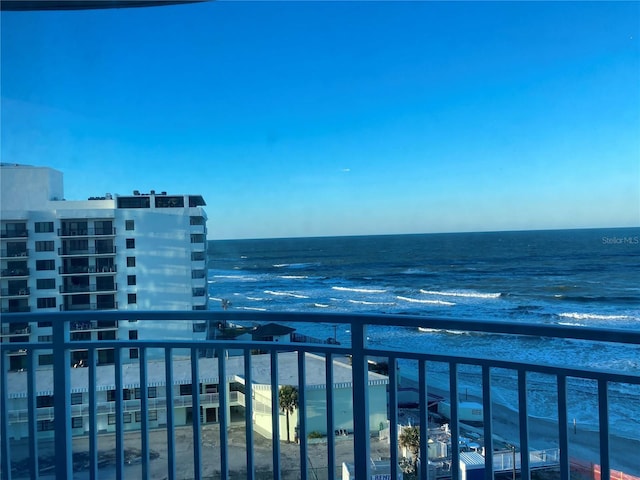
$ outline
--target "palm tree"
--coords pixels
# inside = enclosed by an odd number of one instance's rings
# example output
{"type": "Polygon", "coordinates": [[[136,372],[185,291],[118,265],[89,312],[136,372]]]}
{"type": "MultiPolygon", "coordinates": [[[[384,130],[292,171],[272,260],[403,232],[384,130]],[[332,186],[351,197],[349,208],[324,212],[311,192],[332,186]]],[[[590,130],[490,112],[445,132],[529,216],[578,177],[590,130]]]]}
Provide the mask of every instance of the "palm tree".
{"type": "Polygon", "coordinates": [[[407,448],[412,455],[411,466],[412,471],[409,473],[413,473],[417,472],[417,464],[420,448],[420,426],[409,426],[403,428],[399,436],[399,442],[400,446],[407,448]]]}
{"type": "Polygon", "coordinates": [[[286,415],[287,443],[290,443],[290,434],[289,415],[293,413],[298,407],[298,389],[293,386],[288,385],[280,387],[279,392],[279,404],[280,408],[286,415]]]}

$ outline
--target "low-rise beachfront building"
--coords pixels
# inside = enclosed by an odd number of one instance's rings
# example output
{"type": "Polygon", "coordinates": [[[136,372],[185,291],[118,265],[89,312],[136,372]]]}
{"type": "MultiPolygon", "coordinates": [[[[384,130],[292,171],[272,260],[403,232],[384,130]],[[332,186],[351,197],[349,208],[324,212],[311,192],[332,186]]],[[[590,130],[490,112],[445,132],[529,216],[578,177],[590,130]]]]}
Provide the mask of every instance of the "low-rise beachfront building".
{"type": "MultiPolygon", "coordinates": [[[[224,380],[229,392],[227,419],[243,421],[247,401],[253,397],[254,427],[256,432],[268,438],[272,437],[270,355],[252,355],[251,397],[246,396],[247,387],[244,372],[244,357],[231,356],[226,361],[226,376],[224,380]]],[[[167,388],[164,360],[151,358],[147,363],[147,407],[149,428],[165,427],[167,423],[167,393],[173,400],[175,425],[189,425],[193,422],[192,399],[194,384],[191,377],[191,359],[176,357],[173,362],[173,384],[167,388]]],[[[71,369],[71,423],[73,436],[81,436],[89,433],[89,388],[96,389],[97,432],[114,432],[116,428],[116,392],[113,366],[104,365],[96,368],[96,386],[89,386],[88,368],[71,369]]],[[[325,357],[307,353],[305,357],[306,375],[307,432],[315,431],[326,434],[325,357]]],[[[15,439],[28,438],[28,399],[27,372],[9,372],[6,393],[9,437],[15,439]]],[[[220,383],[217,358],[198,358],[200,376],[196,390],[200,396],[200,419],[203,424],[218,423],[220,416],[220,383]]],[[[122,364],[123,425],[125,430],[140,430],[142,417],[141,408],[140,368],[138,362],[122,364]]],[[[346,362],[334,361],[334,408],[336,428],[353,431],[351,368],[346,362]]],[[[54,438],[53,380],[50,368],[38,368],[36,372],[36,385],[37,429],[41,438],[54,438]]],[[[387,420],[386,386],[388,377],[369,372],[371,426],[376,426],[387,420]]],[[[287,352],[278,354],[279,368],[279,385],[297,385],[297,352],[287,352]]],[[[287,440],[285,414],[278,408],[280,419],[280,439],[287,440]]],[[[290,439],[295,438],[295,428],[299,421],[297,409],[290,417],[290,439]]]]}
{"type": "MultiPolygon", "coordinates": [[[[0,241],[0,301],[2,313],[70,311],[125,310],[207,310],[206,223],[205,202],[201,195],[172,195],[152,190],[148,194],[134,191],[132,195],[106,194],[81,201],[64,200],[63,173],[50,168],[11,164],[0,164],[0,241]]],[[[88,315],[85,320],[71,323],[71,340],[100,340],[153,338],[153,331],[145,332],[134,322],[96,322],[88,315]]],[[[0,333],[1,344],[38,340],[47,341],[52,334],[50,322],[5,325],[0,333]]],[[[27,368],[25,352],[15,351],[10,354],[9,371],[27,368]]],[[[98,365],[113,363],[113,349],[98,350],[98,365]]],[[[205,338],[207,326],[203,323],[189,326],[191,335],[205,338]]],[[[71,354],[72,364],[86,362],[86,351],[78,351],[71,354]]],[[[51,364],[51,355],[43,353],[35,360],[38,367],[51,364]]],[[[130,355],[135,360],[138,351],[131,348],[130,355]]]]}

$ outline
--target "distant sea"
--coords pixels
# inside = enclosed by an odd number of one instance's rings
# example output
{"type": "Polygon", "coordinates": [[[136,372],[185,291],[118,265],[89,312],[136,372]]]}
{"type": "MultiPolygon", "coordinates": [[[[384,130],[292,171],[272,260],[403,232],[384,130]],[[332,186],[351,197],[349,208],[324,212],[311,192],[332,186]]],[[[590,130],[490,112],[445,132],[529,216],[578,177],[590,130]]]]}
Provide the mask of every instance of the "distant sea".
{"type": "MultiPolygon", "coordinates": [[[[640,228],[404,235],[213,241],[208,244],[210,309],[218,310],[222,299],[230,300],[232,309],[255,311],[312,311],[354,313],[388,313],[451,318],[615,328],[634,330],[640,328],[640,228]]],[[[371,345],[411,345],[412,349],[446,353],[469,351],[481,356],[560,364],[567,362],[584,367],[640,372],[640,349],[633,347],[612,347],[571,340],[526,339],[448,331],[420,332],[417,327],[413,329],[393,327],[372,328],[369,332],[371,345]]],[[[614,384],[610,388],[612,433],[640,439],[640,387],[614,384]]],[[[596,384],[575,379],[569,383],[569,415],[582,425],[597,428],[596,384]]],[[[531,414],[556,419],[555,384],[550,377],[530,375],[531,414]]],[[[496,371],[493,376],[496,399],[507,406],[517,407],[517,400],[512,372],[496,371]]],[[[479,390],[479,371],[470,368],[460,370],[461,389],[479,390]]],[[[321,338],[333,337],[333,326],[320,324],[301,326],[302,332],[321,338]]],[[[429,365],[429,379],[446,381],[445,370],[429,365]]],[[[348,340],[348,331],[337,331],[338,342],[348,340]]]]}

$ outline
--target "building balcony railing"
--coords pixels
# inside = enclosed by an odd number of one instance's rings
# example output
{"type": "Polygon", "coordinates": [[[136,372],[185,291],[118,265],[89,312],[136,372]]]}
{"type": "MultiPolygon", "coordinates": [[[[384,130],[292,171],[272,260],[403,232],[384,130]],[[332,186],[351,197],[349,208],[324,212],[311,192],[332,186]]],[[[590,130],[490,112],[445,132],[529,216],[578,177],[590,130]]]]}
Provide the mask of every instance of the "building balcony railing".
{"type": "Polygon", "coordinates": [[[7,325],[1,327],[0,332],[1,335],[6,337],[15,336],[29,335],[31,332],[31,328],[29,325],[17,324],[14,326],[16,327],[7,325]]]}
{"type": "MultiPolygon", "coordinates": [[[[637,352],[640,341],[639,331],[494,321],[440,319],[399,315],[357,315],[222,311],[120,311],[91,313],[92,321],[147,322],[164,333],[173,331],[166,322],[206,322],[210,325],[272,323],[341,329],[341,343],[283,343],[247,340],[175,338],[123,340],[69,341],[79,313],[39,313],[2,316],[1,324],[51,321],[51,341],[11,343],[11,349],[26,353],[25,370],[9,372],[9,361],[19,362],[4,350],[0,354],[2,478],[12,478],[12,469],[25,464],[23,476],[37,479],[41,466],[56,478],[73,478],[77,444],[72,442],[76,422],[85,425],[88,477],[99,478],[104,452],[98,450],[109,414],[108,438],[112,440],[113,478],[151,478],[151,438],[159,438],[166,452],[166,478],[203,478],[203,468],[219,472],[219,478],[230,478],[234,474],[257,479],[257,433],[268,445],[269,478],[284,478],[282,457],[292,449],[281,447],[284,425],[280,386],[291,385],[297,388],[296,479],[316,478],[317,464],[310,461],[312,424],[326,431],[323,449],[326,466],[320,477],[332,480],[341,477],[336,448],[346,434],[353,443],[350,452],[355,478],[370,479],[379,474],[380,461],[372,459],[372,447],[384,430],[388,444],[385,463],[392,466],[383,478],[400,479],[400,414],[403,372],[409,363],[415,371],[415,424],[428,426],[434,399],[435,377],[445,381],[449,400],[447,414],[448,455],[439,462],[446,470],[435,470],[429,428],[419,429],[418,478],[470,478],[464,467],[471,435],[483,444],[482,477],[491,480],[498,473],[519,473],[519,478],[530,479],[533,469],[553,467],[552,478],[572,479],[571,448],[578,437],[569,415],[573,386],[592,404],[598,427],[589,446],[592,478],[610,480],[619,461],[639,470],[636,455],[631,461],[613,448],[611,414],[615,406],[611,392],[625,385],[636,393],[640,387],[640,371],[622,367],[623,362],[610,362],[607,370],[581,366],[578,359],[567,355],[560,364],[532,362],[527,355],[516,357],[517,348],[537,348],[544,342],[559,350],[581,342],[592,349],[611,348],[637,352]],[[449,335],[448,343],[457,342],[459,351],[416,351],[416,345],[388,346],[370,340],[372,333],[389,332],[391,327],[401,329],[463,333],[487,336],[487,342],[519,342],[512,352],[501,351],[495,358],[484,358],[464,349],[467,335],[449,335]],[[538,420],[529,409],[544,380],[554,396],[548,421],[556,448],[542,450],[533,448],[538,420]],[[52,411],[40,412],[33,399],[38,394],[36,359],[41,352],[52,355],[52,376],[52,411]],[[149,389],[192,384],[194,378],[203,384],[217,384],[218,394],[169,396],[163,401],[149,398],[149,389]],[[460,387],[463,378],[479,389],[480,426],[467,425],[466,394],[460,387]],[[504,418],[494,380],[499,372],[501,393],[515,398],[515,408],[506,419],[515,423],[511,438],[501,438],[504,418]],[[140,399],[126,401],[119,394],[107,405],[99,400],[99,392],[108,389],[118,392],[139,387],[140,399]],[[201,413],[209,400],[218,405],[216,436],[212,438],[201,413]],[[55,456],[41,459],[40,426],[54,436],[55,456]],[[87,368],[70,368],[71,351],[87,350],[87,368]],[[241,473],[230,471],[230,454],[241,450],[246,462],[241,473]],[[139,447],[137,466],[128,465],[125,446],[130,439],[139,447]],[[99,355],[105,349],[114,349],[113,367],[97,367],[99,355]],[[231,411],[231,392],[236,390],[242,384],[244,407],[231,411]],[[387,368],[383,374],[370,372],[370,360],[383,358],[387,368]],[[84,387],[89,401],[72,406],[71,394],[84,387]],[[123,419],[130,411],[140,412],[135,429],[123,419]],[[233,415],[242,415],[242,429],[229,432],[233,415]],[[26,412],[15,406],[19,398],[28,398],[26,412]],[[387,421],[373,424],[373,414],[384,415],[387,421]],[[180,439],[193,442],[186,454],[180,439]],[[26,434],[28,438],[17,444],[13,436],[26,434]],[[20,433],[14,431],[16,417],[21,422],[20,433]],[[132,346],[140,355],[130,360],[132,346]],[[447,367],[443,370],[434,369],[434,364],[447,367]]],[[[638,394],[629,392],[622,403],[630,418],[638,415],[638,394]]],[[[624,478],[634,479],[639,472],[630,470],[624,478]]]]}
{"type": "Polygon", "coordinates": [[[30,295],[30,289],[27,287],[23,287],[21,288],[14,288],[0,289],[0,297],[21,297],[30,295]]]}
{"type": "Polygon", "coordinates": [[[105,320],[97,321],[96,319],[91,321],[71,321],[70,326],[70,331],[73,332],[83,331],[100,330],[110,330],[117,329],[118,325],[117,321],[105,320]]]}
{"type": "Polygon", "coordinates": [[[0,271],[0,275],[3,277],[28,277],[29,275],[29,269],[27,268],[19,268],[17,269],[3,269],[0,271]]]}
{"type": "Polygon", "coordinates": [[[117,272],[117,265],[111,265],[109,266],[63,266],[58,268],[59,274],[64,275],[71,275],[94,274],[113,273],[117,272]]]}
{"type": "Polygon", "coordinates": [[[63,237],[76,237],[99,236],[116,236],[116,228],[74,228],[76,229],[68,228],[62,228],[58,230],[58,236],[63,237]]]}
{"type": "Polygon", "coordinates": [[[28,237],[28,230],[13,230],[11,231],[4,230],[0,231],[0,238],[6,239],[19,238],[24,238],[28,237]]]}
{"type": "Polygon", "coordinates": [[[25,249],[21,250],[0,250],[0,257],[3,258],[19,258],[28,257],[29,253],[28,249],[25,249]]]}
{"type": "Polygon", "coordinates": [[[97,248],[93,247],[81,249],[62,248],[58,248],[58,254],[61,256],[75,256],[98,255],[114,255],[116,252],[116,246],[108,247],[97,248]]]}
{"type": "Polygon", "coordinates": [[[78,294],[82,293],[103,292],[113,292],[117,291],[117,283],[113,283],[115,284],[104,286],[100,286],[95,284],[85,285],[61,285],[59,288],[60,293],[65,294],[78,294]]]}
{"type": "Polygon", "coordinates": [[[60,310],[70,312],[75,311],[79,311],[110,310],[114,310],[118,308],[118,302],[112,302],[110,303],[98,303],[78,304],[60,305],[60,310]]]}
{"type": "Polygon", "coordinates": [[[26,313],[31,311],[31,307],[27,305],[17,305],[19,306],[14,306],[2,307],[1,312],[4,313],[26,313]]]}

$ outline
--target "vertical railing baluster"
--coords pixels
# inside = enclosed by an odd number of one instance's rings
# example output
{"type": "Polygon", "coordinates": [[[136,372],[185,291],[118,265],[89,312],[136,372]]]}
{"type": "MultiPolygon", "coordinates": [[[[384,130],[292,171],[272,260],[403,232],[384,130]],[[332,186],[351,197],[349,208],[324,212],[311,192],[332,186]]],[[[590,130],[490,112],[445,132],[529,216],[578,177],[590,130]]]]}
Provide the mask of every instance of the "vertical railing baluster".
{"type": "Polygon", "coordinates": [[[223,347],[216,350],[218,362],[218,386],[219,407],[220,459],[220,475],[223,480],[229,477],[228,448],[228,434],[229,412],[228,406],[229,404],[229,385],[227,381],[226,370],[226,351],[223,347]]]}
{"type": "Polygon", "coordinates": [[[34,356],[34,351],[30,348],[27,352],[27,390],[28,412],[29,457],[30,457],[29,467],[31,478],[38,478],[39,474],[38,441],[37,418],[37,399],[36,380],[34,356]]]}
{"type": "Polygon", "coordinates": [[[306,420],[306,361],[306,352],[299,350],[298,354],[298,438],[300,445],[300,480],[306,480],[308,477],[308,452],[307,443],[306,420]]]}
{"type": "Polygon", "coordinates": [[[191,367],[192,389],[192,402],[193,422],[192,426],[193,440],[194,479],[200,480],[202,476],[201,443],[201,439],[200,392],[199,355],[199,349],[195,347],[191,349],[191,367]]]}
{"type": "Polygon", "coordinates": [[[600,455],[601,473],[600,480],[610,480],[610,450],[609,427],[609,418],[608,383],[605,378],[598,378],[598,399],[599,421],[600,447],[600,455]]]}
{"type": "Polygon", "coordinates": [[[70,354],[66,346],[68,339],[68,321],[63,317],[52,322],[53,369],[54,391],[54,416],[55,438],[55,464],[56,478],[71,480],[73,476],[72,447],[70,416],[70,354]]]}
{"type": "Polygon", "coordinates": [[[11,480],[11,453],[9,436],[8,394],[4,393],[7,392],[7,377],[8,363],[6,360],[6,354],[0,347],[0,392],[3,392],[0,396],[0,432],[1,436],[0,443],[0,460],[2,479],[11,480]]]}
{"type": "Polygon", "coordinates": [[[117,347],[114,349],[115,371],[115,437],[116,453],[115,457],[116,463],[116,474],[117,478],[124,478],[124,440],[123,393],[122,356],[121,348],[117,347]]]}
{"type": "Polygon", "coordinates": [[[254,444],[253,433],[253,392],[252,369],[252,357],[250,349],[245,349],[244,354],[245,397],[245,418],[246,452],[246,459],[247,479],[255,479],[255,474],[254,455],[253,448],[254,444]]]}
{"type": "Polygon", "coordinates": [[[279,375],[278,352],[271,349],[270,356],[271,378],[271,398],[272,406],[271,410],[272,422],[272,458],[274,478],[280,478],[281,474],[280,457],[280,433],[279,422],[280,418],[279,397],[279,375]]]}
{"type": "Polygon", "coordinates": [[[142,478],[148,480],[150,476],[150,467],[149,469],[150,455],[149,422],[148,380],[147,359],[147,348],[138,348],[139,354],[140,382],[140,396],[141,418],[140,430],[141,440],[141,458],[142,478]]]}
{"type": "Polygon", "coordinates": [[[568,448],[568,414],[567,410],[568,406],[567,401],[567,377],[564,375],[557,375],[557,387],[558,417],[559,439],[560,461],[560,480],[570,480],[570,470],[568,448]]]}
{"type": "Polygon", "coordinates": [[[89,423],[89,458],[90,480],[98,480],[98,453],[97,400],[97,391],[96,393],[97,377],[96,373],[97,365],[96,347],[92,343],[88,351],[88,377],[89,407],[88,411],[89,423]]]}
{"type": "Polygon", "coordinates": [[[390,450],[390,468],[391,480],[397,480],[398,474],[398,392],[397,357],[389,357],[388,362],[388,370],[389,410],[389,428],[390,450]]]}
{"type": "Polygon", "coordinates": [[[175,417],[174,406],[173,355],[173,348],[165,348],[165,371],[166,393],[167,437],[167,467],[169,480],[176,479],[175,444],[175,417]]]}
{"type": "Polygon", "coordinates": [[[529,449],[529,424],[528,420],[527,387],[527,370],[518,370],[518,393],[519,415],[520,447],[520,460],[521,479],[527,480],[531,479],[529,449]]]}
{"type": "Polygon", "coordinates": [[[493,463],[493,408],[491,384],[491,368],[487,365],[482,366],[483,412],[484,441],[485,455],[485,480],[494,480],[493,463]]]}
{"type": "Polygon", "coordinates": [[[335,449],[335,430],[334,409],[333,386],[334,382],[333,367],[333,356],[331,353],[327,353],[325,357],[325,374],[326,406],[327,416],[326,420],[327,430],[327,475],[328,480],[335,480],[335,464],[336,460],[335,449]]]}
{"type": "Polygon", "coordinates": [[[418,360],[418,367],[419,410],[420,422],[420,448],[419,452],[420,460],[420,466],[419,477],[423,480],[427,480],[428,474],[428,423],[427,406],[428,400],[427,395],[426,362],[423,360],[418,360]]]}
{"type": "Polygon", "coordinates": [[[351,322],[352,342],[352,368],[354,435],[354,456],[355,478],[370,479],[370,457],[369,424],[368,379],[368,365],[365,353],[367,325],[360,319],[355,319],[351,322]]]}
{"type": "Polygon", "coordinates": [[[450,395],[450,416],[452,459],[451,470],[452,480],[460,480],[460,469],[459,440],[460,436],[459,423],[459,411],[458,404],[459,400],[458,389],[458,364],[454,362],[450,362],[449,365],[450,395]]]}

